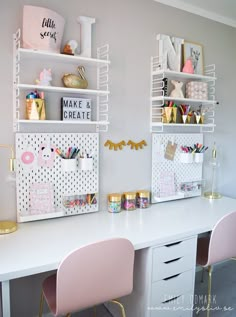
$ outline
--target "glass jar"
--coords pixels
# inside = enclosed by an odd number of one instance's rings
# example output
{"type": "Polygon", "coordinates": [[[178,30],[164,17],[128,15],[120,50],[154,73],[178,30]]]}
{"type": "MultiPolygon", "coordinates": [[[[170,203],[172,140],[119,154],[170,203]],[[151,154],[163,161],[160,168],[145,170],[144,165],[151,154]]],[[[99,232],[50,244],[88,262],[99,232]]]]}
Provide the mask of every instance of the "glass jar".
{"type": "Polygon", "coordinates": [[[148,208],[150,203],[150,192],[148,191],[142,190],[137,192],[137,207],[140,208],[148,208]]]}
{"type": "Polygon", "coordinates": [[[126,210],[135,210],[136,208],[136,193],[134,192],[128,192],[124,193],[123,209],[124,208],[126,210]]]}
{"type": "Polygon", "coordinates": [[[112,213],[117,213],[121,211],[121,194],[115,193],[113,193],[108,195],[108,211],[112,213]]]}

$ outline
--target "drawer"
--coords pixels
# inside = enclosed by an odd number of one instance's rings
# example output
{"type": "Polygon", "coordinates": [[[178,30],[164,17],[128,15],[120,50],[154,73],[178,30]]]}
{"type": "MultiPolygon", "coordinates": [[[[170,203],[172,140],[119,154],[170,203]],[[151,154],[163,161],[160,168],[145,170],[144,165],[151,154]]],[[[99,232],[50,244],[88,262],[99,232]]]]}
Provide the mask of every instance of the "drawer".
{"type": "Polygon", "coordinates": [[[153,283],[151,287],[151,306],[155,306],[170,301],[170,299],[175,298],[183,294],[187,293],[191,291],[193,292],[193,277],[194,271],[190,270],[190,271],[185,272],[157,282],[153,283]]]}
{"type": "Polygon", "coordinates": [[[195,255],[196,251],[196,245],[197,239],[195,238],[191,238],[191,239],[180,241],[175,242],[170,244],[167,244],[161,247],[154,248],[153,251],[153,260],[159,262],[163,262],[171,260],[178,257],[182,257],[186,255],[195,255]]]}
{"type": "Polygon", "coordinates": [[[191,292],[184,294],[173,299],[167,302],[159,304],[158,306],[151,306],[149,309],[150,313],[149,316],[152,317],[192,317],[193,313],[192,306],[192,302],[193,294],[194,293],[191,292]]]}
{"type": "Polygon", "coordinates": [[[152,283],[153,282],[159,281],[161,280],[169,277],[189,270],[193,270],[195,266],[195,259],[196,258],[191,255],[186,255],[188,256],[179,257],[175,259],[168,261],[160,263],[153,263],[152,283]]]}
{"type": "Polygon", "coordinates": [[[178,242],[161,247],[153,249],[152,266],[152,281],[154,282],[173,275],[189,270],[193,269],[195,267],[196,255],[196,238],[192,238],[194,239],[190,239],[178,242]]]}

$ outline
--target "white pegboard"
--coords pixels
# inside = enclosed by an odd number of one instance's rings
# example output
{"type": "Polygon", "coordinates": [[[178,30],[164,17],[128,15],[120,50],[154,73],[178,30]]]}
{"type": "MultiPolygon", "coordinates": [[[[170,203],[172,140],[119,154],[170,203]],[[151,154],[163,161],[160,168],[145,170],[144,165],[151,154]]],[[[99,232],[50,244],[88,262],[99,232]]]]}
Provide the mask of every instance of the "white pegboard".
{"type": "Polygon", "coordinates": [[[152,137],[152,202],[155,203],[161,201],[165,201],[169,200],[201,195],[201,190],[185,193],[180,193],[180,184],[184,182],[186,183],[197,182],[202,182],[202,163],[181,163],[180,160],[181,146],[192,146],[197,143],[203,144],[203,134],[153,134],[152,137]],[[160,177],[161,173],[174,173],[174,179],[175,189],[176,195],[168,197],[156,198],[160,196],[160,177]],[[164,157],[166,148],[168,141],[173,142],[177,144],[175,155],[173,161],[169,160],[164,157]]]}
{"type": "Polygon", "coordinates": [[[99,135],[95,133],[16,133],[16,174],[17,196],[17,210],[18,222],[28,221],[49,218],[79,214],[98,211],[99,172],[99,135]],[[68,148],[74,146],[80,148],[80,153],[91,153],[93,160],[93,165],[92,170],[80,170],[77,157],[76,170],[72,172],[63,171],[62,160],[55,152],[55,148],[59,148],[65,153],[68,148]],[[32,213],[32,205],[30,201],[30,189],[35,184],[51,184],[53,191],[53,202],[54,206],[53,210],[39,213],[32,213]],[[91,204],[79,205],[68,208],[63,206],[63,198],[73,195],[85,195],[87,194],[96,194],[96,203],[91,204]],[[42,153],[41,148],[46,145],[46,147],[54,149],[54,157],[51,161],[49,165],[46,157],[44,162],[39,163],[40,158],[42,153]],[[27,152],[31,153],[32,159],[30,163],[24,164],[22,158],[22,154],[27,152]]]}

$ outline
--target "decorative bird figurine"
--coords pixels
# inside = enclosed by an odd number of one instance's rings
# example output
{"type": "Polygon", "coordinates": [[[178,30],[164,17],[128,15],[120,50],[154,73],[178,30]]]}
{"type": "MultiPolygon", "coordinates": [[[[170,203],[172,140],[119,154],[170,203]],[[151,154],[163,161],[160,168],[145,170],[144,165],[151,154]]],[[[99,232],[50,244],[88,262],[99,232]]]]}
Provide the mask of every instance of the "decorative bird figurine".
{"type": "Polygon", "coordinates": [[[187,73],[193,74],[194,72],[194,70],[192,60],[191,58],[188,58],[185,63],[184,68],[183,66],[182,72],[187,73]]]}
{"type": "Polygon", "coordinates": [[[85,89],[88,87],[88,83],[86,79],[84,74],[85,70],[86,69],[82,66],[78,66],[77,70],[78,70],[79,75],[71,74],[64,74],[64,77],[63,75],[62,80],[65,86],[69,88],[72,88],[85,89]]]}

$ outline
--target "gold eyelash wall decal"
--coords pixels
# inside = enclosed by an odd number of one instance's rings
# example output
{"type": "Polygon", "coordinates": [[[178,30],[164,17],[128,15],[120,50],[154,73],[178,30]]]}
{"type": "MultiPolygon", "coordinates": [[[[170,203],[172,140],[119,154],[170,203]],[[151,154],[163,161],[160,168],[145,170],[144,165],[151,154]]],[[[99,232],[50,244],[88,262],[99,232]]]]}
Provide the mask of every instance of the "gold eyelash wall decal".
{"type": "Polygon", "coordinates": [[[131,149],[135,149],[134,148],[136,149],[134,150],[143,149],[143,146],[147,146],[147,144],[145,140],[139,141],[141,142],[135,143],[134,141],[130,140],[129,140],[127,144],[127,145],[131,146],[131,149]]]}
{"type": "Polygon", "coordinates": [[[112,142],[111,140],[107,140],[104,145],[104,146],[108,147],[106,146],[109,146],[109,150],[113,150],[117,151],[118,149],[121,150],[122,150],[125,145],[126,147],[126,142],[123,140],[117,143],[112,142]]]}

